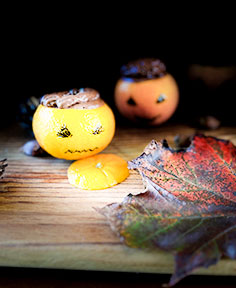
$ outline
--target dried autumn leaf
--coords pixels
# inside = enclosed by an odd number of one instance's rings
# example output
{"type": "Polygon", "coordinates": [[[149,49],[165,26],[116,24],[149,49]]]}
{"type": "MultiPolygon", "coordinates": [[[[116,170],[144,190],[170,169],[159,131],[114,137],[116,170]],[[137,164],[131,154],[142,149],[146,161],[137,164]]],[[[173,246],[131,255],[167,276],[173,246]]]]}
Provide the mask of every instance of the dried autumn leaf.
{"type": "Polygon", "coordinates": [[[0,178],[1,178],[5,170],[6,165],[7,167],[6,159],[2,159],[4,160],[0,160],[0,178]]]}
{"type": "Polygon", "coordinates": [[[195,135],[189,148],[176,151],[168,147],[167,142],[159,143],[152,141],[140,156],[129,163],[130,168],[138,170],[142,177],[146,188],[144,192],[136,196],[128,195],[121,204],[111,204],[101,209],[101,213],[107,217],[112,228],[127,246],[154,249],[158,248],[172,252],[175,256],[175,271],[171,278],[169,285],[171,286],[190,273],[197,267],[207,267],[216,263],[223,255],[236,260],[236,148],[231,142],[201,135],[195,135]]]}

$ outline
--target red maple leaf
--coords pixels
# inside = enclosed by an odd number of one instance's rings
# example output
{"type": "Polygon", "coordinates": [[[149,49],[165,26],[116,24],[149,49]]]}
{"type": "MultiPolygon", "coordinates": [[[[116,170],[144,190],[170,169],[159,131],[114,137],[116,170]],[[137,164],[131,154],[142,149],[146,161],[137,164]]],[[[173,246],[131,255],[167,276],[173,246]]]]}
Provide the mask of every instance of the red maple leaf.
{"type": "Polygon", "coordinates": [[[107,217],[113,230],[118,234],[123,242],[129,246],[153,249],[159,248],[171,252],[175,255],[175,271],[168,285],[173,285],[198,267],[207,267],[216,263],[223,255],[236,260],[236,148],[231,142],[201,135],[196,135],[188,148],[176,151],[168,147],[167,142],[159,143],[153,140],[139,157],[128,163],[131,169],[137,169],[142,177],[146,188],[144,192],[136,196],[128,195],[121,204],[111,204],[101,209],[101,213],[107,217]]]}

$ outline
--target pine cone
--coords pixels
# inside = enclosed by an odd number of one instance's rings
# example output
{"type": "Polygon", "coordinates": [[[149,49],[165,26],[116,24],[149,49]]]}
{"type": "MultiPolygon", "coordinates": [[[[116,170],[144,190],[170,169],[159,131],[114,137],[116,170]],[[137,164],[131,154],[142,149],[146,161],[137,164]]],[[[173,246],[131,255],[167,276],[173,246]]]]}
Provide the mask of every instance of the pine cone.
{"type": "Polygon", "coordinates": [[[36,109],[40,103],[40,97],[37,97],[33,96],[29,98],[24,102],[19,105],[19,107],[18,120],[20,124],[24,129],[30,136],[33,136],[32,125],[32,120],[34,113],[36,109]]]}

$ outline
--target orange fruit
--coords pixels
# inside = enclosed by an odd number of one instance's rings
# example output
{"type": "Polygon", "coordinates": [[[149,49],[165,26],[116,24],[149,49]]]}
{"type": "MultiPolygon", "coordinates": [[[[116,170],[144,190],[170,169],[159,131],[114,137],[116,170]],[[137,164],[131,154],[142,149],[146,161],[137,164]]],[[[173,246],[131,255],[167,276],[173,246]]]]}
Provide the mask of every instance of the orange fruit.
{"type": "Polygon", "coordinates": [[[39,105],[33,117],[33,130],[35,137],[39,144],[43,149],[54,157],[71,160],[75,160],[91,156],[100,152],[108,146],[114,136],[115,128],[115,120],[113,112],[105,102],[102,106],[91,109],[61,109],[39,105]]]}
{"type": "Polygon", "coordinates": [[[158,125],[164,122],[170,118],[176,109],[179,100],[178,89],[177,85],[173,77],[169,73],[161,78],[149,80],[145,80],[140,82],[131,82],[124,80],[120,79],[117,84],[115,91],[115,99],[116,105],[121,114],[130,119],[136,122],[140,121],[147,124],[152,125],[158,125]]]}
{"type": "Polygon", "coordinates": [[[176,109],[179,101],[179,93],[177,84],[174,78],[166,72],[164,64],[160,60],[147,59],[142,60],[138,60],[130,64],[126,68],[125,73],[131,74],[118,80],[115,89],[115,102],[118,109],[121,114],[131,120],[143,124],[154,125],[158,125],[168,120],[172,116],[176,109]],[[149,73],[153,73],[154,68],[158,71],[157,75],[153,75],[152,78],[148,78],[149,73]],[[143,78],[134,78],[140,75],[141,72],[143,78]],[[153,68],[155,61],[158,63],[156,67],[153,68]],[[147,62],[145,67],[145,62],[147,62]]]}
{"type": "Polygon", "coordinates": [[[99,154],[84,159],[78,160],[71,164],[68,170],[68,177],[70,184],[79,188],[84,189],[93,190],[104,189],[115,185],[125,180],[129,175],[129,171],[127,167],[127,162],[123,159],[116,155],[112,154],[99,154]]]}

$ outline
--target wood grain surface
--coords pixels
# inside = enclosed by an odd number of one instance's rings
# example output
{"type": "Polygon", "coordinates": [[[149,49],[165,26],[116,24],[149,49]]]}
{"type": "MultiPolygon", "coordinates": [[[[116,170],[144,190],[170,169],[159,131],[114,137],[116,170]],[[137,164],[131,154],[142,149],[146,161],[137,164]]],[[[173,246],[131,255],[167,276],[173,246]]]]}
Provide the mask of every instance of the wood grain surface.
{"type": "MultiPolygon", "coordinates": [[[[160,251],[152,252],[129,248],[121,244],[118,238],[111,230],[104,217],[96,212],[94,207],[100,208],[112,202],[120,202],[129,193],[140,193],[143,189],[142,181],[138,173],[133,171],[126,181],[110,189],[91,191],[80,190],[71,186],[67,179],[67,168],[73,162],[54,158],[49,156],[40,158],[27,156],[20,151],[20,147],[28,140],[23,134],[19,127],[14,127],[0,132],[0,159],[7,158],[8,164],[4,176],[0,181],[0,266],[57,268],[89,270],[147,272],[160,273],[173,273],[173,259],[171,255],[160,251]]],[[[181,125],[165,125],[160,127],[147,129],[141,128],[117,128],[115,137],[104,153],[114,153],[129,161],[138,156],[152,139],[160,140],[166,138],[171,145],[175,135],[180,134],[188,135],[196,132],[193,128],[181,125]]],[[[228,259],[222,259],[218,264],[207,269],[198,269],[195,274],[226,275],[236,275],[236,262],[228,259]]],[[[213,135],[225,139],[229,139],[236,145],[236,128],[224,127],[214,131],[201,131],[208,135],[213,135]]]]}

